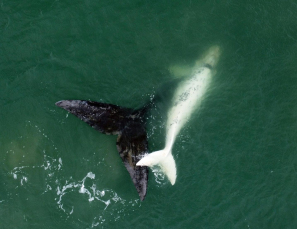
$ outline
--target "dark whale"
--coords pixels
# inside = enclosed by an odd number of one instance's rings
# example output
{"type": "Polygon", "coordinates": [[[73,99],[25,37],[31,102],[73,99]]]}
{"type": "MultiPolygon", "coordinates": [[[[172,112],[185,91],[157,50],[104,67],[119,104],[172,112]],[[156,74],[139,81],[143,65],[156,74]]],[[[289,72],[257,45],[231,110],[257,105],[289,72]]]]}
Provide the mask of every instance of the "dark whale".
{"type": "Polygon", "coordinates": [[[117,149],[124,164],[130,175],[139,195],[141,201],[143,201],[146,195],[148,178],[148,167],[144,166],[142,167],[135,165],[144,155],[148,153],[148,148],[147,135],[145,127],[145,114],[149,106],[145,106],[144,108],[136,110],[115,105],[97,102],[81,100],[63,100],[56,103],[56,105],[64,109],[73,114],[100,132],[105,134],[118,135],[117,142],[117,149]]]}

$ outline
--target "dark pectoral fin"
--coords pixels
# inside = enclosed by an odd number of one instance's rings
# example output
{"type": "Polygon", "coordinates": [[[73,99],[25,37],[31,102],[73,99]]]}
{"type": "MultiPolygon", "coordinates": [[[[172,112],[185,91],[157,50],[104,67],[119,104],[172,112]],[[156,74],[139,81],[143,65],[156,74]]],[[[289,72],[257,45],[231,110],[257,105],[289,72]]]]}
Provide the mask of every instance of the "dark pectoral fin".
{"type": "Polygon", "coordinates": [[[96,102],[81,100],[63,100],[56,103],[56,105],[66,110],[75,115],[82,120],[87,123],[94,128],[99,131],[106,134],[119,134],[124,124],[125,120],[127,116],[132,110],[127,108],[123,108],[115,105],[96,102]]]}
{"type": "Polygon", "coordinates": [[[125,166],[128,171],[133,182],[136,188],[141,200],[145,200],[144,199],[146,195],[148,178],[148,167],[144,166],[136,166],[136,164],[142,157],[147,151],[148,146],[147,141],[147,137],[144,128],[137,128],[143,126],[140,122],[138,126],[134,122],[132,125],[127,125],[128,129],[125,128],[121,135],[119,135],[117,142],[117,148],[120,155],[125,166]],[[131,135],[132,131],[136,134],[131,135]]]}

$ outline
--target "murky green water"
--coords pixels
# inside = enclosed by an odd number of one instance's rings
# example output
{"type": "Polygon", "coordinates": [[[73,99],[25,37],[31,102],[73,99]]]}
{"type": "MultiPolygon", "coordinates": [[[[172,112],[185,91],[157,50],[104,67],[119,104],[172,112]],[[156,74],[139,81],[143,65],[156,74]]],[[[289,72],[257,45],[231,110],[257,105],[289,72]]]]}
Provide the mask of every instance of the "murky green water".
{"type": "MultiPolygon", "coordinates": [[[[0,4],[0,109],[0,228],[18,228],[255,228],[297,228],[297,201],[297,37],[297,4],[293,1],[190,1],[139,1],[133,0],[119,1],[28,1],[2,0],[0,4]],[[168,69],[174,64],[191,65],[210,45],[219,44],[223,51],[210,89],[202,105],[178,137],[173,152],[177,165],[178,175],[176,184],[172,186],[158,171],[150,172],[147,198],[141,203],[132,182],[116,150],[116,137],[101,134],[53,104],[62,99],[87,99],[131,107],[142,107],[156,91],[166,94],[167,86],[173,79],[168,69]]],[[[166,110],[152,110],[148,122],[149,145],[151,151],[163,148],[165,139],[164,130],[166,110]]],[[[164,98],[164,104],[170,104],[170,98],[164,98]]]]}

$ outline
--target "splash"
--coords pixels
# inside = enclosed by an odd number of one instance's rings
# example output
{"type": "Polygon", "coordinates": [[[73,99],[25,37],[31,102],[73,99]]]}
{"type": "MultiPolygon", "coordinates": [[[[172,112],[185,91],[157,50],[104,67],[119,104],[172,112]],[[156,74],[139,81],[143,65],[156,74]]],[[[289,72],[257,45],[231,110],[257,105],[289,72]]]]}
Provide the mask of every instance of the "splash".
{"type": "MultiPolygon", "coordinates": [[[[88,201],[91,202],[95,200],[97,200],[104,204],[105,204],[105,206],[104,211],[111,203],[111,201],[117,202],[120,201],[124,202],[116,193],[111,190],[99,190],[97,189],[95,184],[93,183],[91,187],[86,187],[85,183],[87,179],[95,180],[95,174],[91,172],[90,172],[80,181],[76,182],[74,181],[70,182],[66,180],[65,184],[63,185],[58,185],[56,189],[56,193],[58,196],[58,198],[56,198],[59,208],[65,212],[67,211],[63,208],[62,197],[72,192],[77,192],[82,194],[86,194],[88,197],[88,201]]],[[[74,213],[73,212],[73,206],[71,212],[68,213],[70,214],[74,213]]]]}
{"type": "MultiPolygon", "coordinates": [[[[33,187],[39,189],[34,191],[43,195],[48,195],[52,200],[57,209],[66,216],[65,219],[77,220],[77,216],[82,213],[79,209],[81,204],[84,204],[92,209],[91,214],[88,221],[83,223],[88,223],[90,228],[99,227],[111,221],[117,221],[126,215],[127,208],[135,207],[138,208],[141,204],[138,198],[131,200],[125,200],[113,190],[108,188],[100,187],[100,182],[94,172],[90,171],[76,180],[71,176],[65,177],[65,170],[68,170],[63,163],[63,153],[60,153],[58,148],[51,139],[49,134],[43,129],[29,121],[25,125],[35,131],[26,136],[27,142],[32,142],[30,138],[39,140],[35,143],[39,147],[23,147],[22,155],[27,155],[29,149],[35,151],[30,153],[39,157],[39,160],[34,161],[18,160],[16,166],[7,173],[12,179],[20,182],[15,188],[21,190],[33,187]],[[37,174],[43,174],[44,184],[39,186],[33,185],[32,187],[33,177],[37,174]],[[45,147],[41,148],[44,144],[40,144],[45,141],[45,147]]],[[[106,166],[104,157],[97,161],[97,166],[106,166]]],[[[7,156],[10,153],[14,156],[13,152],[7,152],[7,156]]],[[[15,147],[13,150],[20,149],[15,147]]]]}
{"type": "Polygon", "coordinates": [[[164,174],[159,166],[156,166],[152,167],[152,172],[153,172],[156,183],[160,184],[158,185],[161,186],[162,186],[166,184],[165,179],[165,174],[164,174]]]}

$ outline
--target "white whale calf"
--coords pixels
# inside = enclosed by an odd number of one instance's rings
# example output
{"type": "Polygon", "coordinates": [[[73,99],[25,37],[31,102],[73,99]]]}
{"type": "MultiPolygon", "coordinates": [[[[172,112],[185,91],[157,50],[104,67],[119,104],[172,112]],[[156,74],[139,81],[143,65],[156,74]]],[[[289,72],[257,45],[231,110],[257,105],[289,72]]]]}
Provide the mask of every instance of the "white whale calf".
{"type": "Polygon", "coordinates": [[[203,97],[211,81],[211,79],[214,74],[214,68],[218,61],[220,54],[220,50],[219,46],[212,46],[199,61],[197,61],[191,72],[190,77],[180,83],[175,91],[172,103],[172,107],[169,109],[166,130],[166,139],[165,148],[162,150],[154,152],[146,155],[135,165],[140,166],[150,166],[159,165],[168,178],[172,185],[174,185],[176,180],[176,167],[174,159],[171,152],[176,138],[181,129],[189,119],[194,110],[201,104],[203,97]]]}

